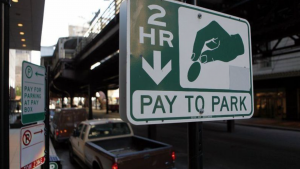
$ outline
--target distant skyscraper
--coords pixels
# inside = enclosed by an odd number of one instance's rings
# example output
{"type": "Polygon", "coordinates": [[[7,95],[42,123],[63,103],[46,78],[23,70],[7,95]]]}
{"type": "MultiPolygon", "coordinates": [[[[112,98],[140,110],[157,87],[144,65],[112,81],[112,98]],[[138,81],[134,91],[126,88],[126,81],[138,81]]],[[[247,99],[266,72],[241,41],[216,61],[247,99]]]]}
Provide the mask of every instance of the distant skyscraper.
{"type": "Polygon", "coordinates": [[[15,99],[16,93],[15,89],[18,87],[21,87],[22,67],[22,62],[25,61],[31,62],[31,51],[26,50],[22,50],[10,49],[9,52],[9,73],[10,99],[15,99]]]}
{"type": "MultiPolygon", "coordinates": [[[[22,62],[25,61],[31,62],[31,51],[25,50],[14,50],[15,52],[15,87],[20,86],[21,86],[22,69],[22,62]]],[[[10,62],[13,62],[11,59],[10,62]]],[[[11,50],[12,52],[14,51],[12,50],[11,50]]]]}
{"type": "Polygon", "coordinates": [[[77,26],[73,25],[69,25],[69,34],[70,38],[72,36],[85,36],[83,35],[87,32],[88,28],[89,27],[77,26]]]}

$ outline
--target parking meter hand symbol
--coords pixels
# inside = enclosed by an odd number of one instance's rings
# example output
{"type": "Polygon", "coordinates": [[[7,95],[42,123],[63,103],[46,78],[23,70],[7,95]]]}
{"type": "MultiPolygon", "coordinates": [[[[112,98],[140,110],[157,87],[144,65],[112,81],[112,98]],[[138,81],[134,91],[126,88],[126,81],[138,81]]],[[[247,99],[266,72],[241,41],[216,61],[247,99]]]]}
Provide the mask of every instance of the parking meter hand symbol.
{"type": "Polygon", "coordinates": [[[200,74],[201,68],[200,63],[204,64],[218,60],[220,61],[227,62],[234,60],[238,56],[244,54],[244,45],[241,36],[238,34],[231,35],[226,32],[216,21],[212,21],[212,22],[202,29],[198,31],[195,40],[193,48],[193,53],[191,58],[194,62],[191,66],[188,73],[188,80],[192,82],[196,80],[200,74]]]}

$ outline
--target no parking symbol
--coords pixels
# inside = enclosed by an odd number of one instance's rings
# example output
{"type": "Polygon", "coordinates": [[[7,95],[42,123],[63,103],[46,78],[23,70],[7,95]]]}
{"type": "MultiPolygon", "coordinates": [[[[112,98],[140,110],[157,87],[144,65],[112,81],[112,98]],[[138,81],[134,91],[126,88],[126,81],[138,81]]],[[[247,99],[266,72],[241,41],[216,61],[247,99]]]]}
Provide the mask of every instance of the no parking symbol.
{"type": "Polygon", "coordinates": [[[32,135],[30,131],[31,130],[26,130],[23,135],[22,137],[22,141],[25,146],[28,146],[30,143],[32,139],[32,135]]]}

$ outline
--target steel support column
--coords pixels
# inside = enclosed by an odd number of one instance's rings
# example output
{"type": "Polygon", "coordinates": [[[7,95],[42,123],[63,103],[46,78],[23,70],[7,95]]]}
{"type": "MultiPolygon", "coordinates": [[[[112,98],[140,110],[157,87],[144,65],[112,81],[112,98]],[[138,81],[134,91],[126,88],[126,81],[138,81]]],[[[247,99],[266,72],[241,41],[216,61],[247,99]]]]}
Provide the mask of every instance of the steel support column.
{"type": "Polygon", "coordinates": [[[197,5],[195,6],[199,5],[200,0],[182,0],[185,2],[193,5],[197,5]]]}
{"type": "Polygon", "coordinates": [[[156,132],[157,134],[156,130],[157,132],[156,127],[157,129],[156,125],[148,125],[148,138],[155,140],[156,140],[156,132]]]}
{"type": "Polygon", "coordinates": [[[9,133],[9,6],[10,8],[9,0],[0,0],[0,53],[1,57],[0,62],[0,77],[1,81],[0,90],[0,151],[0,168],[3,169],[9,169],[9,133]]]}
{"type": "Polygon", "coordinates": [[[106,114],[110,113],[109,112],[109,102],[108,93],[108,89],[104,89],[106,90],[104,91],[106,96],[106,114]]]}
{"type": "Polygon", "coordinates": [[[95,104],[95,108],[97,111],[97,97],[96,95],[95,104]]]}
{"type": "Polygon", "coordinates": [[[64,102],[64,95],[62,93],[61,100],[61,108],[65,107],[63,106],[64,102]]]}
{"type": "Polygon", "coordinates": [[[234,132],[235,126],[234,120],[227,120],[227,132],[231,132],[229,133],[234,132]]]}
{"type": "Polygon", "coordinates": [[[88,114],[89,112],[88,118],[89,120],[93,119],[92,104],[92,98],[93,90],[91,85],[89,85],[88,88],[88,98],[89,110],[88,114]]]}
{"type": "Polygon", "coordinates": [[[70,107],[72,108],[73,107],[74,93],[72,91],[70,94],[70,107]]]}

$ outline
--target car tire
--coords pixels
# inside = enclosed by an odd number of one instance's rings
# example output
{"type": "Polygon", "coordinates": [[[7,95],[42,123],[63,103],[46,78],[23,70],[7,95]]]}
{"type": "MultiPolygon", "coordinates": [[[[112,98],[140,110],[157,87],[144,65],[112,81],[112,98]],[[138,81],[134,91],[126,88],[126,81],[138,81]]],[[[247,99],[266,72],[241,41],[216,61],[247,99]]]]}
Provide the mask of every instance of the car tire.
{"type": "Polygon", "coordinates": [[[93,165],[93,169],[101,169],[99,165],[98,164],[94,162],[93,165]]]}
{"type": "Polygon", "coordinates": [[[69,159],[71,164],[74,164],[75,162],[75,158],[74,160],[75,156],[73,149],[71,145],[69,145],[69,159]]]}

